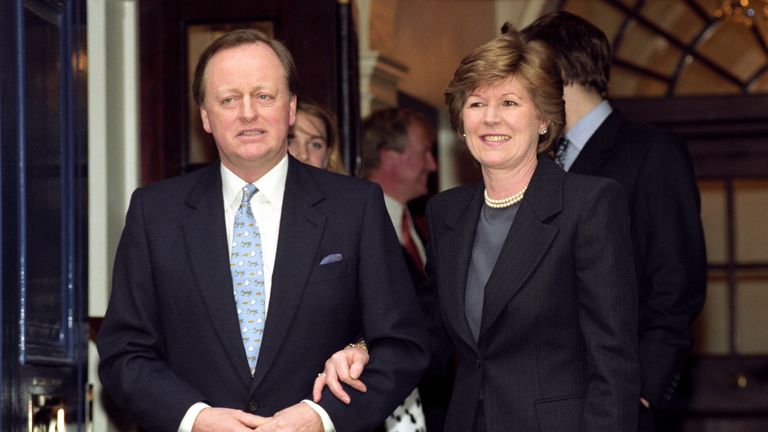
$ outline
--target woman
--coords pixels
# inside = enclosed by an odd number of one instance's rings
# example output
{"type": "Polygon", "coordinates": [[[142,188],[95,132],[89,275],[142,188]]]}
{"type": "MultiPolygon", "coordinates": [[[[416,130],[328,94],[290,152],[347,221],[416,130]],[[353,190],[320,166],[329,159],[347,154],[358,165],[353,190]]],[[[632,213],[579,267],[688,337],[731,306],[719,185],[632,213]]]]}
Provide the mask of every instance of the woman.
{"type": "MultiPolygon", "coordinates": [[[[625,199],[619,186],[611,180],[567,174],[545,156],[562,130],[564,119],[561,74],[544,43],[523,41],[515,31],[483,44],[461,62],[445,94],[453,129],[462,136],[482,171],[482,182],[446,191],[433,198],[426,209],[432,239],[427,252],[427,283],[437,285],[441,313],[446,339],[433,330],[435,342],[450,342],[458,354],[458,368],[445,431],[593,431],[619,432],[636,430],[639,399],[639,374],[637,364],[637,298],[625,199]]],[[[327,380],[354,382],[346,365],[355,366],[355,377],[362,353],[349,353],[352,349],[336,354],[326,365],[326,376],[318,377],[316,388],[327,380]]]]}
{"type": "Polygon", "coordinates": [[[307,164],[339,173],[346,174],[341,158],[335,117],[330,111],[319,105],[301,100],[298,105],[296,121],[290,130],[288,138],[289,151],[291,155],[307,164]]]}

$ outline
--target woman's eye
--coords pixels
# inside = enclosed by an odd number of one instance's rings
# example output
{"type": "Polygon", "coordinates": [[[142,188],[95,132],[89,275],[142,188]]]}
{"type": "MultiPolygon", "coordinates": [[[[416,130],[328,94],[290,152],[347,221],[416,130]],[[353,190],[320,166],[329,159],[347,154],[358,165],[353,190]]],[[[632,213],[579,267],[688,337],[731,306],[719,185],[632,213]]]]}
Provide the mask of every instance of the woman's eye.
{"type": "Polygon", "coordinates": [[[480,102],[474,101],[476,102],[471,102],[467,105],[471,108],[476,108],[481,107],[484,105],[480,102]]]}
{"type": "Polygon", "coordinates": [[[507,107],[515,106],[519,105],[514,101],[510,100],[506,100],[502,102],[502,106],[507,107]]]}
{"type": "Polygon", "coordinates": [[[311,147],[319,150],[324,148],[326,144],[320,141],[315,141],[310,143],[311,147]]]}

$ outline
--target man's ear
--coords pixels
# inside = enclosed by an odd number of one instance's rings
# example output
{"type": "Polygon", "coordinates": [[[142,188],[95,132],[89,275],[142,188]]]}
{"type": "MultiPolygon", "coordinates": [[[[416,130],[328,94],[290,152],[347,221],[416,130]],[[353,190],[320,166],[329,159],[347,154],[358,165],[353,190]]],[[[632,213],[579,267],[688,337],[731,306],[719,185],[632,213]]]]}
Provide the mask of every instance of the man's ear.
{"type": "Polygon", "coordinates": [[[207,110],[202,106],[200,106],[200,113],[203,125],[204,130],[209,133],[212,133],[212,129],[211,129],[207,110]]]}
{"type": "Polygon", "coordinates": [[[297,104],[297,96],[295,95],[291,95],[291,99],[289,105],[290,112],[289,113],[289,126],[293,126],[294,125],[296,120],[297,104]]]}

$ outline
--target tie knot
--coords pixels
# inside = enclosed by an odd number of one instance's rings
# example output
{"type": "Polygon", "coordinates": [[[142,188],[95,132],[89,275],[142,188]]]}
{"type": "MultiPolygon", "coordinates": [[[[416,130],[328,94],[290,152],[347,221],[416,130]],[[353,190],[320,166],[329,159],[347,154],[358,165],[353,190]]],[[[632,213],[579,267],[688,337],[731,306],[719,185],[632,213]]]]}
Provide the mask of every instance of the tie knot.
{"type": "Polygon", "coordinates": [[[242,192],[243,190],[243,195],[241,203],[244,204],[248,204],[253,195],[258,191],[258,190],[255,185],[251,184],[247,184],[247,185],[243,187],[242,192]]]}

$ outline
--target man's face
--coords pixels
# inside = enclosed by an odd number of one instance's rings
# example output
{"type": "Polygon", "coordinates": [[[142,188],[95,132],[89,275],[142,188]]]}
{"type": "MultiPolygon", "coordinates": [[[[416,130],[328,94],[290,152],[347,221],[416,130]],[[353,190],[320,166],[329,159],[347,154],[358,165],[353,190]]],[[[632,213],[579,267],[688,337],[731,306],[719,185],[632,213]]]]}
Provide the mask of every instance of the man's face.
{"type": "Polygon", "coordinates": [[[417,122],[413,122],[408,126],[407,135],[407,144],[403,151],[399,153],[393,151],[398,169],[400,189],[407,196],[407,200],[414,199],[424,195],[428,192],[427,185],[428,175],[436,170],[436,163],[432,154],[432,139],[426,128],[421,124],[417,122]]]}
{"type": "Polygon", "coordinates": [[[204,129],[213,135],[222,163],[241,178],[250,182],[255,181],[278,163],[287,152],[287,138],[289,127],[295,122],[296,98],[289,93],[284,70],[277,56],[267,44],[255,43],[225,49],[218,52],[210,59],[205,72],[204,102],[200,109],[204,129]]]}

